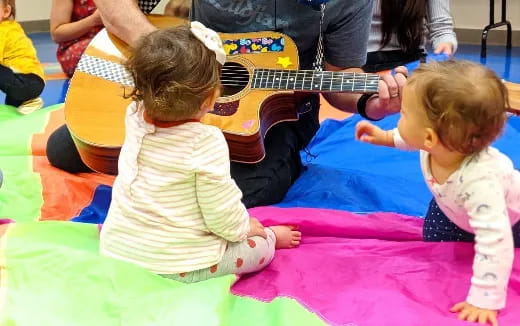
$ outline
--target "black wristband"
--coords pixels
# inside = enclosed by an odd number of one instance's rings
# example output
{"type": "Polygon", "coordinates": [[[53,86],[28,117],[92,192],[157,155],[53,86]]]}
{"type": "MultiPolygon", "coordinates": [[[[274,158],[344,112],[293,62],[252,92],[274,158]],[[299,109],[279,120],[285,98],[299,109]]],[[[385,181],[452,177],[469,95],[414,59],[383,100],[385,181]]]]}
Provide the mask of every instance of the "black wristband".
{"type": "Polygon", "coordinates": [[[369,117],[366,113],[366,106],[368,99],[372,97],[374,95],[372,94],[364,94],[358,99],[357,104],[357,108],[358,114],[362,116],[364,118],[371,121],[378,121],[382,119],[383,118],[378,119],[374,119],[369,117]]]}

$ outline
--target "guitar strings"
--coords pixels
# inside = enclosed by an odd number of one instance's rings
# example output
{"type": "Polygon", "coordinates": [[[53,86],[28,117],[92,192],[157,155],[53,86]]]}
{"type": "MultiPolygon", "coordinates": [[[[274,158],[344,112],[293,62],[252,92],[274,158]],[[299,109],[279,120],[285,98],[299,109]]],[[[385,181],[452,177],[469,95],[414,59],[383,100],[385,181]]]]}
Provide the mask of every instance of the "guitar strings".
{"type": "Polygon", "coordinates": [[[325,84],[329,90],[350,90],[354,91],[367,90],[377,90],[377,85],[373,85],[374,82],[378,82],[381,78],[375,74],[347,72],[318,72],[311,70],[293,70],[261,69],[254,69],[252,79],[249,72],[246,68],[239,66],[223,66],[221,74],[221,83],[223,86],[236,87],[245,87],[251,80],[255,85],[259,83],[261,87],[254,88],[264,88],[283,89],[283,82],[287,86],[292,83],[294,88],[308,89],[312,90],[314,85],[320,84],[320,89],[325,84]],[[278,87],[273,86],[278,82],[278,87]],[[311,77],[306,75],[311,73],[311,77]]]}
{"type": "MultiPolygon", "coordinates": [[[[331,80],[341,80],[348,81],[350,80],[371,82],[380,80],[380,78],[369,78],[354,76],[340,76],[317,75],[311,76],[299,75],[264,75],[257,74],[253,75],[253,79],[267,79],[272,80],[285,79],[283,80],[292,79],[307,79],[322,80],[326,81],[331,80]]],[[[228,79],[235,80],[247,80],[251,79],[249,74],[223,73],[221,72],[221,77],[228,79]]]]}
{"type": "MultiPolygon", "coordinates": [[[[284,73],[307,74],[305,73],[314,74],[338,74],[353,75],[370,78],[379,78],[379,75],[371,73],[352,72],[330,71],[322,71],[320,72],[312,70],[292,70],[270,69],[265,69],[261,68],[259,69],[254,69],[254,73],[284,73]]],[[[234,66],[229,67],[225,66],[222,68],[222,72],[246,73],[250,73],[246,68],[234,66]]]]}
{"type": "MultiPolygon", "coordinates": [[[[313,88],[313,85],[320,84],[320,86],[330,87],[334,87],[351,88],[353,84],[353,86],[357,88],[377,88],[377,84],[371,83],[367,83],[363,80],[345,81],[341,82],[341,80],[335,79],[326,79],[320,80],[313,82],[310,80],[305,81],[301,80],[292,81],[289,79],[281,79],[279,80],[265,80],[256,82],[252,81],[255,85],[259,84],[257,88],[283,88],[284,84],[288,85],[292,85],[299,88],[301,87],[308,86],[305,88],[313,88]],[[276,83],[280,87],[274,87],[276,83]]],[[[221,78],[221,84],[224,86],[245,86],[249,83],[250,79],[241,79],[243,80],[221,78]]],[[[374,80],[375,82],[379,80],[374,80]]]]}

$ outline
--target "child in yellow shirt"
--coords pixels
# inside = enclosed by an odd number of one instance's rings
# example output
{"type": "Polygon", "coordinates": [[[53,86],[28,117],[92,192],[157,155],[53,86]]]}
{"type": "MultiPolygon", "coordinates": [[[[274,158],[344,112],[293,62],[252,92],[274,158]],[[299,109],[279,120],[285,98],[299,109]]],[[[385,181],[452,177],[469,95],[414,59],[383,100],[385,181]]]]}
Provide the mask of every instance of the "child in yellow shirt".
{"type": "Polygon", "coordinates": [[[4,103],[17,107],[17,111],[22,114],[28,114],[40,109],[43,105],[43,100],[39,97],[45,86],[43,69],[37,57],[35,49],[31,41],[27,36],[22,28],[15,20],[15,0],[0,0],[0,90],[6,94],[6,99],[4,103]]]}

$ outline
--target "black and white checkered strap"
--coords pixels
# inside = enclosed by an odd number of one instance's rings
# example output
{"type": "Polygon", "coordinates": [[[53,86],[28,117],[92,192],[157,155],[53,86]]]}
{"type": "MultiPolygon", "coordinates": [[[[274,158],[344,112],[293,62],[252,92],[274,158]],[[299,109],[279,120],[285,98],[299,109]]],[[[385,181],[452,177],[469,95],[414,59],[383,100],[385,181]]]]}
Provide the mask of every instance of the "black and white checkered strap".
{"type": "Polygon", "coordinates": [[[150,13],[157,5],[161,0],[137,0],[138,5],[141,10],[145,13],[150,13]]]}
{"type": "Polygon", "coordinates": [[[130,74],[122,64],[115,63],[104,59],[99,58],[84,54],[81,58],[77,66],[77,70],[106,80],[118,83],[124,86],[133,87],[134,85],[132,78],[130,74]]]}
{"type": "Polygon", "coordinates": [[[313,69],[317,71],[323,71],[324,65],[323,61],[324,57],[323,38],[323,24],[326,5],[325,2],[320,5],[320,23],[319,36],[317,48],[317,51],[315,59],[313,63],[313,69]]]}

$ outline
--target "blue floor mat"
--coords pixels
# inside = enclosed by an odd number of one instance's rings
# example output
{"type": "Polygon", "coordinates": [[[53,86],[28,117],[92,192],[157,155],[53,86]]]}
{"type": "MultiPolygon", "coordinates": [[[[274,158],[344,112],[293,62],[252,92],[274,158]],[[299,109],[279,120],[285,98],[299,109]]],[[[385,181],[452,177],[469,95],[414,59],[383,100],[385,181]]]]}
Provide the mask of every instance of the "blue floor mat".
{"type": "Polygon", "coordinates": [[[483,59],[480,56],[480,45],[460,45],[455,57],[458,59],[463,59],[481,63],[494,71],[500,76],[506,80],[517,83],[520,83],[520,47],[514,47],[508,51],[505,46],[487,46],[487,57],[483,59]]]}
{"type": "MultiPolygon", "coordinates": [[[[369,145],[354,140],[355,125],[362,118],[356,116],[342,121],[326,120],[308,147],[308,151],[300,153],[306,170],[296,181],[282,202],[277,206],[284,207],[309,207],[339,209],[356,212],[365,212],[386,211],[418,216],[422,216],[426,211],[427,205],[431,198],[431,194],[424,183],[420,169],[418,152],[404,152],[396,149],[369,145]]],[[[515,166],[520,167],[520,151],[518,151],[518,142],[520,138],[520,118],[516,117],[510,119],[503,135],[494,145],[507,155],[515,162],[515,166]]],[[[396,127],[399,116],[395,115],[375,123],[386,130],[396,127]]]]}

